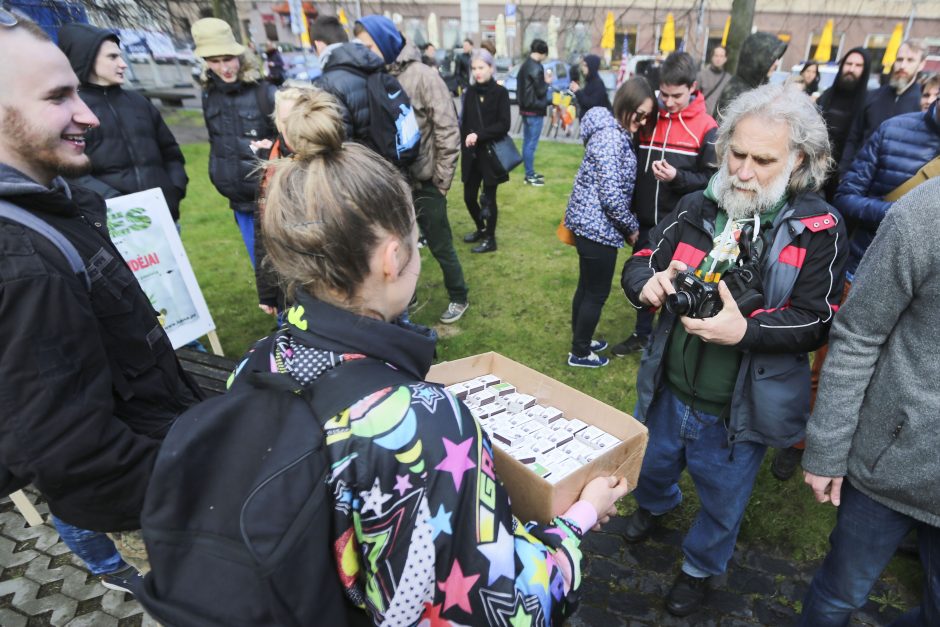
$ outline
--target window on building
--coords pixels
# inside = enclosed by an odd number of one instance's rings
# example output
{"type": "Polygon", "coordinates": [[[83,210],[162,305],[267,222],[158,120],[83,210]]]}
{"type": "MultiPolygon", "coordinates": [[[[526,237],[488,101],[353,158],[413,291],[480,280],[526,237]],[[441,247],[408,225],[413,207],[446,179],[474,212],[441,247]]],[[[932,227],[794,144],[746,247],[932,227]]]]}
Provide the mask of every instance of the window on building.
{"type": "Polygon", "coordinates": [[[274,15],[262,14],[261,18],[265,34],[266,40],[269,41],[275,42],[279,40],[278,30],[274,15]]]}
{"type": "MultiPolygon", "coordinates": [[[[841,55],[845,34],[844,32],[833,32],[830,61],[837,62],[841,55]]],[[[821,36],[821,32],[811,32],[809,37],[806,54],[803,61],[814,58],[821,36]]]]}
{"type": "Polygon", "coordinates": [[[891,37],[890,33],[885,34],[871,34],[867,36],[865,41],[864,46],[868,53],[872,63],[872,67],[871,71],[873,76],[881,73],[883,68],[882,61],[891,37]]]}
{"type": "Polygon", "coordinates": [[[564,53],[568,60],[573,62],[577,58],[589,53],[591,49],[591,41],[589,27],[584,23],[578,22],[571,28],[565,30],[564,41],[564,53]]]}
{"type": "Polygon", "coordinates": [[[420,18],[404,18],[403,23],[399,26],[406,39],[418,46],[424,45],[428,41],[427,28],[427,23],[426,19],[420,18]]]}
{"type": "Polygon", "coordinates": [[[637,38],[638,28],[635,26],[620,26],[615,34],[615,47],[612,53],[612,62],[611,64],[613,68],[619,68],[622,57],[624,40],[626,37],[628,44],[628,53],[632,55],[636,54],[637,48],[637,38]]]}
{"type": "Polygon", "coordinates": [[[529,51],[531,44],[534,39],[538,39],[547,40],[547,26],[545,22],[533,21],[526,25],[523,40],[523,50],[527,52],[529,51]]]}

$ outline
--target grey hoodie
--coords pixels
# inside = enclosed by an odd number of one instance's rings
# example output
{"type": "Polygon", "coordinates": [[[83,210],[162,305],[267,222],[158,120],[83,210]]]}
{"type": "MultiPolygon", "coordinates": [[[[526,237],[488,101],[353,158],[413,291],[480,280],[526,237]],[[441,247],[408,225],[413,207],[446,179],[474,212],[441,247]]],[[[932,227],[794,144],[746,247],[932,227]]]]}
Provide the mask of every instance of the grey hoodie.
{"type": "Polygon", "coordinates": [[[937,382],[940,363],[940,232],[934,226],[940,218],[940,178],[923,183],[892,206],[859,266],[849,296],[835,318],[814,412],[808,426],[803,469],[822,477],[848,477],[855,487],[884,506],[936,527],[940,525],[940,392],[937,382]]]}

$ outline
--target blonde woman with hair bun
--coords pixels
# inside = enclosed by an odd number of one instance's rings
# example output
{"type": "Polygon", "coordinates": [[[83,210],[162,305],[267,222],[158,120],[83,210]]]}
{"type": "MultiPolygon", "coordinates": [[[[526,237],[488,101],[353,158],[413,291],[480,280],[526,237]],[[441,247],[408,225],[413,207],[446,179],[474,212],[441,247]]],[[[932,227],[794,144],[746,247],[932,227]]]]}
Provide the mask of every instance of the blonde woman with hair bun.
{"type": "MultiPolygon", "coordinates": [[[[391,164],[364,146],[344,141],[341,113],[332,97],[320,90],[301,93],[287,117],[283,135],[294,156],[274,162],[262,221],[269,259],[285,283],[291,306],[282,329],[257,344],[235,371],[234,386],[248,373],[261,371],[290,376],[293,385],[309,386],[328,373],[331,387],[354,386],[355,403],[332,418],[310,419],[310,429],[323,429],[324,446],[312,454],[325,456],[332,525],[309,534],[309,540],[329,546],[336,556],[336,576],[348,600],[350,617],[382,624],[412,625],[424,620],[469,624],[500,624],[503,608],[512,607],[531,624],[559,623],[571,612],[581,581],[579,544],[584,534],[615,512],[614,503],[628,491],[624,481],[605,476],[589,482],[577,503],[546,526],[514,519],[507,494],[494,472],[492,444],[462,402],[441,387],[424,381],[435,351],[435,340],[395,324],[414,292],[420,271],[416,221],[409,187],[391,164]],[[363,361],[404,381],[375,391],[356,374],[363,361]]],[[[316,610],[299,617],[299,624],[319,624],[316,610]]],[[[314,577],[299,564],[293,576],[302,581],[314,577]]],[[[310,607],[327,607],[329,598],[311,598],[310,607]]],[[[310,589],[310,595],[327,594],[321,589],[310,589]]]]}

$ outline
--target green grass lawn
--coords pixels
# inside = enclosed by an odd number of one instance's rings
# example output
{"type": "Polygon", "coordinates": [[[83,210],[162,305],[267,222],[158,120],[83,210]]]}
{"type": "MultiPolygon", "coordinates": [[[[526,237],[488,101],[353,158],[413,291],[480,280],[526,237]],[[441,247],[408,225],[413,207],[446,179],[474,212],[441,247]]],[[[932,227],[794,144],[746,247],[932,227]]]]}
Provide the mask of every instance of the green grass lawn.
{"type": "MultiPolygon", "coordinates": [[[[537,152],[537,169],[545,175],[546,185],[540,189],[523,185],[521,170],[498,190],[499,219],[497,234],[499,250],[494,254],[472,255],[461,237],[474,228],[463,202],[459,177],[449,195],[449,215],[457,249],[470,290],[470,309],[456,325],[440,325],[436,321],[448,304],[440,269],[426,249],[422,251],[423,268],[418,288],[419,304],[411,319],[436,328],[440,336],[438,360],[450,360],[488,351],[498,352],[583,391],[630,414],[636,401],[635,384],[639,355],[613,360],[608,367],[597,370],[569,368],[565,363],[570,343],[570,305],[577,281],[577,254],[555,238],[555,228],[562,217],[582,153],[581,145],[542,142],[537,152]]],[[[184,145],[190,179],[189,191],[182,207],[182,237],[214,319],[226,356],[239,357],[255,340],[271,331],[275,321],[258,310],[252,269],[227,203],[214,189],[207,176],[208,144],[184,145]]],[[[817,505],[798,475],[784,484],[773,478],[765,461],[748,508],[739,538],[746,542],[773,546],[797,560],[822,558],[828,547],[827,536],[835,521],[834,507],[817,505]]],[[[634,313],[620,291],[618,270],[596,334],[614,343],[624,339],[633,329],[634,313]]],[[[920,593],[919,571],[915,560],[896,559],[887,576],[900,579],[907,593],[920,593]]],[[[667,524],[686,529],[698,506],[690,479],[683,477],[686,500],[679,512],[670,515],[667,524]]],[[[631,497],[623,502],[623,512],[634,508],[631,497]]],[[[628,256],[621,250],[620,265],[628,256]]]]}

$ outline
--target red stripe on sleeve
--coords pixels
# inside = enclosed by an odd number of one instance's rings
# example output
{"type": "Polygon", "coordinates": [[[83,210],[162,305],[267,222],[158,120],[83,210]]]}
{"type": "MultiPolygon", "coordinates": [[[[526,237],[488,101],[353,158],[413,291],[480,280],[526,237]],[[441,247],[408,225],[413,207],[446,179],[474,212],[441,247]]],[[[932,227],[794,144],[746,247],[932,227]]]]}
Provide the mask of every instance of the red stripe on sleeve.
{"type": "Polygon", "coordinates": [[[650,249],[642,249],[633,253],[633,256],[642,257],[650,257],[653,253],[654,252],[650,249]]]}
{"type": "Polygon", "coordinates": [[[684,242],[680,242],[677,247],[673,255],[672,260],[680,261],[693,270],[697,268],[706,255],[706,251],[698,249],[684,242]]]}
{"type": "Polygon", "coordinates": [[[778,261],[799,268],[801,268],[805,260],[806,254],[806,249],[797,247],[792,245],[789,245],[781,250],[778,261]]]}

